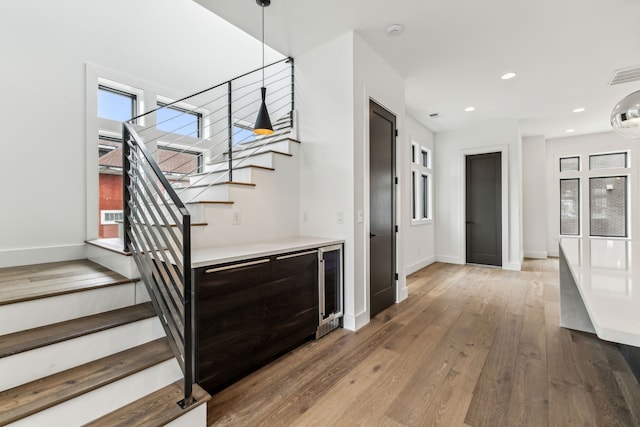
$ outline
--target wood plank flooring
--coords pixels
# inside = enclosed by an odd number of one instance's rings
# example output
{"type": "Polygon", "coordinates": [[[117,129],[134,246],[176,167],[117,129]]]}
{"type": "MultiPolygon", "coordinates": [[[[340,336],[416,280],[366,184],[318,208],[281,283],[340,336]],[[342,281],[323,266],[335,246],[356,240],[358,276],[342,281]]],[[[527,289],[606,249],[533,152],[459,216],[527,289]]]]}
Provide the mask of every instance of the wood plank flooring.
{"type": "Polygon", "coordinates": [[[88,260],[78,260],[4,268],[0,268],[0,305],[24,301],[85,290],[91,288],[96,288],[118,284],[134,281],[88,260]]]}
{"type": "Polygon", "coordinates": [[[213,396],[208,405],[208,426],[435,426],[640,426],[640,386],[616,346],[591,335],[559,328],[558,259],[526,260],[522,272],[514,272],[491,268],[436,263],[408,277],[409,298],[381,313],[356,333],[339,329],[317,341],[309,342],[213,396]]]}

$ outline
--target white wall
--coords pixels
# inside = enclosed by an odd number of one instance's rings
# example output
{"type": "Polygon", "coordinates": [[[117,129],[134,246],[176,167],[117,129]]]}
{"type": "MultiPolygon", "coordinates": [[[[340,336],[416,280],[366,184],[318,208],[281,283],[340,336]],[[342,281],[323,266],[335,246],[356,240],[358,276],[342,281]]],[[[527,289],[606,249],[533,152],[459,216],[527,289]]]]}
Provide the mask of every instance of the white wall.
{"type": "Polygon", "coordinates": [[[546,176],[546,141],[544,136],[524,137],[522,141],[523,165],[523,221],[524,235],[523,244],[525,257],[534,258],[546,258],[547,254],[547,199],[546,176]]]}
{"type": "MultiPolygon", "coordinates": [[[[638,148],[638,141],[626,139],[612,132],[594,134],[546,140],[546,181],[547,203],[547,253],[552,256],[558,256],[559,220],[559,158],[569,156],[580,155],[582,159],[582,169],[586,170],[588,166],[588,154],[603,153],[622,150],[629,150],[631,167],[629,180],[630,190],[630,237],[635,239],[639,237],[638,227],[640,227],[640,205],[638,195],[640,187],[640,178],[637,170],[640,163],[640,154],[638,148]]],[[[581,185],[581,219],[583,232],[588,232],[588,180],[582,180],[581,185]]]]}
{"type": "Polygon", "coordinates": [[[353,35],[348,33],[296,58],[295,85],[296,106],[298,122],[298,135],[302,143],[300,154],[300,235],[335,237],[345,239],[345,316],[353,322],[355,310],[354,245],[354,215],[353,208],[354,192],[353,103],[353,35]],[[342,224],[337,220],[340,213],[343,218],[342,224]]]}
{"type": "MultiPolygon", "coordinates": [[[[261,44],[190,0],[156,0],[151,8],[145,0],[116,0],[105,2],[66,0],[51,2],[22,0],[3,3],[0,19],[0,50],[2,54],[2,68],[0,112],[3,118],[2,155],[0,159],[0,178],[3,184],[0,220],[0,267],[84,257],[84,242],[87,237],[87,192],[86,157],[88,147],[95,145],[95,140],[87,141],[85,137],[85,64],[89,62],[186,94],[205,88],[261,65],[261,44]]],[[[267,63],[279,57],[267,49],[267,63]]]]}
{"type": "MultiPolygon", "coordinates": [[[[408,275],[434,262],[436,258],[435,245],[435,221],[412,224],[411,217],[411,167],[404,169],[401,176],[404,205],[405,218],[403,218],[404,238],[405,271],[408,275]]],[[[405,141],[404,151],[410,153],[412,141],[428,149],[435,155],[435,134],[411,116],[407,115],[407,122],[408,137],[405,141]]],[[[435,173],[437,165],[432,161],[432,169],[435,173]]],[[[435,182],[432,182],[432,189],[436,188],[435,182]]]]}
{"type": "MultiPolygon", "coordinates": [[[[396,177],[406,176],[409,165],[409,153],[406,149],[409,134],[406,123],[405,114],[404,79],[367,44],[356,32],[354,38],[354,166],[355,190],[353,203],[355,211],[362,209],[364,213],[364,223],[355,223],[355,278],[357,284],[365,283],[356,290],[362,295],[356,294],[356,326],[369,319],[370,302],[368,297],[370,280],[369,251],[370,234],[369,220],[370,216],[369,183],[369,99],[373,100],[396,116],[396,127],[400,133],[396,141],[396,177]]],[[[397,283],[396,302],[404,300],[408,295],[406,284],[404,252],[404,240],[406,215],[403,186],[398,184],[396,194],[396,222],[400,231],[397,235],[396,252],[396,272],[400,275],[397,283]]]]}
{"type": "Polygon", "coordinates": [[[522,256],[522,198],[521,137],[517,120],[496,120],[487,122],[479,126],[436,134],[436,187],[435,220],[438,225],[436,229],[436,252],[438,261],[460,264],[466,263],[465,245],[464,190],[465,185],[464,156],[488,152],[503,152],[503,268],[517,270],[521,268],[522,256]]]}
{"type": "MultiPolygon", "coordinates": [[[[404,83],[402,77],[387,64],[356,33],[350,32],[296,58],[296,108],[298,112],[299,137],[301,141],[300,187],[301,234],[345,238],[345,327],[356,330],[369,321],[369,282],[368,247],[369,241],[368,158],[369,98],[373,99],[397,115],[397,125],[401,132],[400,142],[406,140],[404,112],[404,83]],[[358,223],[358,210],[363,212],[363,221],[358,223]],[[343,223],[339,223],[338,215],[343,215],[343,223]]],[[[398,151],[398,173],[405,174],[407,162],[406,149],[398,151]]],[[[398,235],[398,272],[404,272],[402,233],[398,235]]],[[[397,301],[406,297],[404,274],[400,274],[397,301]]],[[[402,195],[398,194],[398,221],[401,226],[403,217],[402,195]]],[[[400,147],[407,145],[399,142],[400,147]]]]}

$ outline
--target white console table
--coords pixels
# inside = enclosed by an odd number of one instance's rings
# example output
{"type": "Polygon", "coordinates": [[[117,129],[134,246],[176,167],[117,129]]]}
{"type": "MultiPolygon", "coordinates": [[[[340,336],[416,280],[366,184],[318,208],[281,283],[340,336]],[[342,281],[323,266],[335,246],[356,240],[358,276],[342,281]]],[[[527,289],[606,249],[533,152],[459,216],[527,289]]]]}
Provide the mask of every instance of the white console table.
{"type": "Polygon", "coordinates": [[[560,301],[561,327],[594,333],[601,339],[620,344],[620,347],[636,376],[640,376],[640,306],[640,242],[627,240],[592,238],[562,238],[560,244],[560,301]]]}

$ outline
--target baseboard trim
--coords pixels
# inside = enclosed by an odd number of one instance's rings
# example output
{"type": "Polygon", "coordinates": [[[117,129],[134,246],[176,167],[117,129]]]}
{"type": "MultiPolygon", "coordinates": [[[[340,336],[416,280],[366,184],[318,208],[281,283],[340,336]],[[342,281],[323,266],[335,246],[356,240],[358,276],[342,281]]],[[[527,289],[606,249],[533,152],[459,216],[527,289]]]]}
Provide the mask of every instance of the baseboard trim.
{"type": "Polygon", "coordinates": [[[408,298],[408,289],[405,285],[404,287],[398,289],[396,303],[398,303],[408,298]]]}
{"type": "Polygon", "coordinates": [[[405,272],[407,276],[412,274],[436,262],[436,256],[432,256],[413,264],[410,266],[406,267],[405,272]]]}
{"type": "Polygon", "coordinates": [[[515,263],[511,262],[513,263],[506,263],[503,267],[504,270],[517,271],[521,271],[522,264],[520,263],[515,263]]]}
{"type": "Polygon", "coordinates": [[[440,262],[452,264],[458,264],[460,265],[465,264],[464,260],[460,259],[459,257],[449,256],[444,256],[438,255],[435,257],[437,262],[440,262]]]}
{"type": "Polygon", "coordinates": [[[539,259],[546,259],[547,257],[547,252],[545,251],[525,251],[524,253],[524,257],[526,258],[539,259]]]}
{"type": "Polygon", "coordinates": [[[13,249],[0,250],[0,268],[36,264],[54,262],[67,261],[87,258],[87,246],[85,243],[77,244],[54,246],[13,249]]]}
{"type": "Polygon", "coordinates": [[[356,315],[345,314],[343,320],[343,326],[344,328],[352,331],[356,331],[364,326],[369,323],[370,319],[369,314],[366,310],[356,315]]]}

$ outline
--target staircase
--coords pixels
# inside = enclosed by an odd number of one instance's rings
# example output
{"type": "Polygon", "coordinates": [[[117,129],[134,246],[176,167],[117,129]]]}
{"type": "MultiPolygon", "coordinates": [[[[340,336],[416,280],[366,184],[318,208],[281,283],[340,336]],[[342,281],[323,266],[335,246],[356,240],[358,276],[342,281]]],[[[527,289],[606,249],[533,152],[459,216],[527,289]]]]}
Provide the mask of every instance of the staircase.
{"type": "Polygon", "coordinates": [[[191,286],[191,249],[298,235],[299,178],[297,156],[300,144],[296,138],[293,107],[293,60],[289,58],[275,63],[258,70],[150,111],[123,124],[122,159],[125,211],[121,237],[130,258],[105,246],[88,250],[91,258],[136,279],[132,280],[87,260],[0,269],[0,425],[25,426],[205,426],[208,394],[196,384],[194,353],[195,290],[191,286]],[[275,118],[273,136],[254,136],[249,130],[257,109],[259,88],[262,83],[268,88],[267,103],[270,114],[275,118]],[[197,117],[197,131],[186,133],[181,119],[197,117]],[[157,122],[156,112],[162,108],[177,115],[165,122],[157,122]],[[119,253],[117,261],[104,256],[102,251],[119,253]],[[170,129],[168,123],[179,123],[170,129]]]}
{"type": "Polygon", "coordinates": [[[91,425],[95,426],[138,425],[158,426],[165,425],[206,426],[206,404],[209,394],[194,386],[195,403],[185,411],[176,404],[183,396],[182,383],[183,376],[147,294],[139,281],[129,279],[86,260],[39,265],[0,269],[0,425],[23,426],[70,426],[91,425]]]}

